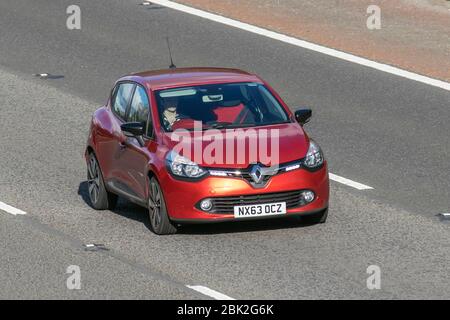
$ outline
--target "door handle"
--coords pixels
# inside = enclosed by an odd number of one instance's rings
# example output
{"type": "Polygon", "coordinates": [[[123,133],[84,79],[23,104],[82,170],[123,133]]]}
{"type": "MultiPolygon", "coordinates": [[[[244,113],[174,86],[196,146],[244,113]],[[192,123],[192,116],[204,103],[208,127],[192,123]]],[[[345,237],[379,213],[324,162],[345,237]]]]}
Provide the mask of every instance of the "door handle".
{"type": "Polygon", "coordinates": [[[127,145],[125,143],[121,142],[119,142],[119,149],[122,150],[126,149],[127,147],[127,145]]]}

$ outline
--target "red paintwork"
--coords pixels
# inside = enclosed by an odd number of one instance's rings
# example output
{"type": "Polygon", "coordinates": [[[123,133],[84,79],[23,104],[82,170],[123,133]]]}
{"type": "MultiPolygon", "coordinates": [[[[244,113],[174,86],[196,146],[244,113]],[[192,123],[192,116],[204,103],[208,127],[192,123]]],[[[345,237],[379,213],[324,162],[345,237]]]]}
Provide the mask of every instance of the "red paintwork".
{"type": "Polygon", "coordinates": [[[221,83],[246,82],[253,82],[264,83],[261,79],[256,76],[240,70],[235,69],[213,68],[176,68],[178,69],[164,70],[150,71],[133,74],[122,79],[123,80],[132,80],[146,85],[149,90],[156,90],[195,85],[221,83]]]}
{"type": "MultiPolygon", "coordinates": [[[[279,101],[293,120],[293,116],[288,107],[274,90],[265,82],[257,76],[236,69],[203,68],[178,68],[180,69],[144,72],[123,77],[117,81],[131,81],[141,84],[146,88],[150,101],[155,137],[145,141],[145,146],[141,148],[135,139],[125,137],[120,128],[121,122],[110,110],[110,101],[94,113],[87,145],[97,156],[105,181],[116,180],[127,186],[141,199],[148,199],[148,177],[153,174],[160,183],[166,202],[170,218],[176,220],[211,220],[228,218],[233,219],[233,215],[216,215],[202,212],[193,206],[203,198],[218,196],[229,196],[277,192],[304,189],[310,189],[316,193],[317,199],[310,204],[301,208],[288,210],[288,213],[305,213],[328,208],[329,186],[327,163],[320,170],[313,172],[300,169],[274,176],[264,188],[256,189],[244,180],[234,178],[208,177],[200,181],[181,181],[173,178],[166,169],[165,156],[177,144],[170,139],[171,133],[167,133],[162,130],[157,111],[154,90],[186,86],[220,83],[247,82],[263,83],[279,101]]],[[[253,130],[280,129],[280,163],[298,160],[305,156],[309,146],[309,138],[300,125],[294,121],[291,123],[252,128],[253,130]]],[[[247,162],[243,164],[223,165],[208,164],[208,167],[245,168],[250,164],[247,162]]],[[[225,114],[224,119],[233,115],[225,114]]]]}
{"type": "MultiPolygon", "coordinates": [[[[234,130],[236,137],[223,135],[224,145],[229,140],[234,143],[234,151],[235,159],[234,164],[228,164],[227,167],[238,168],[247,167],[250,163],[250,150],[246,150],[245,164],[237,164],[237,150],[240,140],[245,139],[247,148],[249,143],[248,137],[243,134],[245,133],[255,132],[258,136],[260,131],[267,131],[267,137],[271,138],[271,134],[276,128],[279,133],[279,159],[278,163],[266,163],[265,159],[259,158],[259,154],[256,154],[257,158],[256,161],[267,165],[271,165],[289,162],[301,159],[306,155],[309,145],[309,139],[301,127],[298,123],[291,123],[239,129],[234,130]]],[[[214,130],[204,131],[203,140],[200,132],[188,132],[193,142],[199,141],[203,149],[211,142],[206,137],[214,134],[214,130]]],[[[161,137],[164,144],[170,149],[179,143],[171,137],[174,133],[164,133],[161,137]]],[[[196,159],[196,162],[200,165],[211,167],[224,167],[224,165],[218,164],[209,164],[202,161],[204,159],[196,159]]],[[[269,156],[272,152],[270,142],[267,146],[269,156]]],[[[193,160],[192,155],[181,153],[180,154],[193,160]]],[[[181,126],[184,128],[189,127],[185,123],[192,120],[188,120],[181,126]]],[[[226,133],[226,130],[220,130],[221,133],[226,133]]],[[[224,159],[226,156],[226,150],[224,150],[224,159]]]]}

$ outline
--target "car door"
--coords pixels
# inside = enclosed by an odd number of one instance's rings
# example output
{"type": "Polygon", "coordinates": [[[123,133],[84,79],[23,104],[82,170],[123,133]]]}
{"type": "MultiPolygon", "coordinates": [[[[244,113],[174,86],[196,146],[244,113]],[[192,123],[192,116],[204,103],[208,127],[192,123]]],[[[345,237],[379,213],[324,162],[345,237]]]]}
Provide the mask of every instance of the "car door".
{"type": "Polygon", "coordinates": [[[147,179],[147,170],[151,155],[149,150],[152,149],[153,139],[153,130],[149,99],[145,89],[142,85],[137,84],[132,97],[126,117],[126,122],[136,122],[143,123],[146,132],[141,142],[137,139],[133,137],[126,137],[119,155],[118,162],[124,175],[123,181],[126,185],[125,191],[131,200],[145,201],[146,197],[147,179]]]}
{"type": "Polygon", "coordinates": [[[105,181],[109,189],[114,189],[121,188],[127,178],[125,173],[122,168],[121,162],[121,157],[123,156],[124,142],[125,138],[120,126],[126,122],[127,113],[136,85],[131,82],[124,82],[116,85],[116,86],[111,97],[110,108],[107,119],[104,119],[104,126],[98,146],[99,146],[99,158],[105,181]]]}

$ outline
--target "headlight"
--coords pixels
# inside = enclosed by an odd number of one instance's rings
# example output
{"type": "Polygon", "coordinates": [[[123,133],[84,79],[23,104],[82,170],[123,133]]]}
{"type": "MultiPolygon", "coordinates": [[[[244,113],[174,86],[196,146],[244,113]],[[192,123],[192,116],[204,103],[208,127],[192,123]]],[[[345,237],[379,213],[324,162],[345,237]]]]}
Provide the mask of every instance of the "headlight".
{"type": "Polygon", "coordinates": [[[176,176],[188,178],[197,178],[201,177],[206,174],[206,171],[199,166],[194,162],[185,157],[184,157],[173,151],[170,151],[166,158],[167,165],[172,174],[176,176]]]}
{"type": "Polygon", "coordinates": [[[321,148],[312,140],[310,140],[310,145],[307,153],[305,158],[304,159],[303,163],[307,168],[314,169],[319,167],[323,164],[324,160],[324,157],[321,148]]]}

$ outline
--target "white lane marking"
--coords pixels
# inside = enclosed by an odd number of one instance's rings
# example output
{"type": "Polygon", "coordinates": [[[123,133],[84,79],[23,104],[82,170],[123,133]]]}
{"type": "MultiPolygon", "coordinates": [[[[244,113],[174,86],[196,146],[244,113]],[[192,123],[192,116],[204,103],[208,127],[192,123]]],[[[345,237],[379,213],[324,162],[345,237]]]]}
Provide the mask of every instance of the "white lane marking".
{"type": "Polygon", "coordinates": [[[200,286],[196,285],[192,286],[188,285],[185,287],[187,287],[198,292],[210,297],[211,297],[217,300],[235,300],[235,299],[216,291],[211,289],[204,286],[200,286]]]}
{"type": "Polygon", "coordinates": [[[331,173],[329,173],[329,178],[334,181],[337,182],[350,186],[359,190],[370,190],[375,188],[356,182],[351,180],[331,173]]]}
{"type": "Polygon", "coordinates": [[[354,55],[299,39],[252,25],[194,8],[167,0],[152,0],[153,3],[200,17],[250,32],[287,43],[324,54],[347,61],[399,76],[450,91],[450,83],[440,80],[435,79],[408,71],[395,67],[377,62],[354,55]]]}
{"type": "Polygon", "coordinates": [[[34,76],[38,77],[45,78],[49,77],[49,74],[47,73],[43,73],[39,74],[34,74],[34,76]]]}
{"type": "Polygon", "coordinates": [[[13,215],[26,215],[26,212],[25,212],[21,210],[6,204],[0,201],[0,210],[2,210],[13,215]]]}
{"type": "Polygon", "coordinates": [[[442,213],[440,214],[439,215],[446,219],[450,219],[450,213],[442,213]]]}

